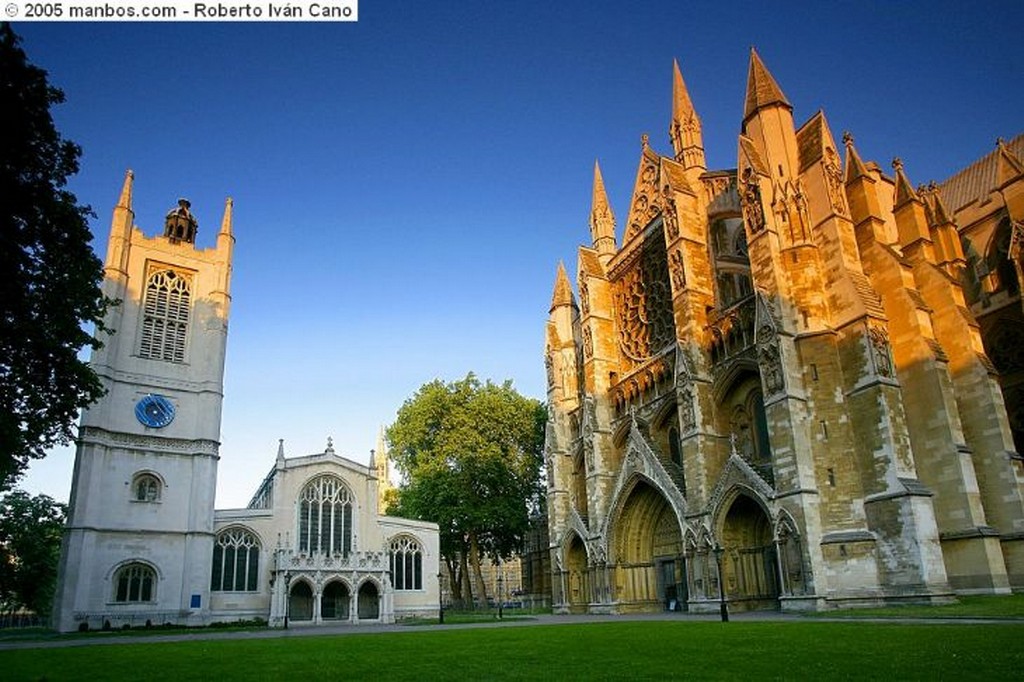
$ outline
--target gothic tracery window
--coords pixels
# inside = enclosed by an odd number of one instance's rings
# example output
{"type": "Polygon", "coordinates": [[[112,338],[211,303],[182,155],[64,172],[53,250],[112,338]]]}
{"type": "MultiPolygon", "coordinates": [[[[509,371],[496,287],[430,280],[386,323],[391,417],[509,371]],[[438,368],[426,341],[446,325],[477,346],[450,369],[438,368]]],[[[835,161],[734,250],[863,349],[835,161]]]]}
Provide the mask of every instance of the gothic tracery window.
{"type": "Polygon", "coordinates": [[[115,587],[114,601],[119,603],[150,602],[155,600],[155,593],[156,575],[152,567],[139,562],[134,562],[122,566],[115,575],[114,583],[115,587]]]}
{"type": "Polygon", "coordinates": [[[186,275],[170,270],[159,270],[151,274],[147,282],[144,296],[142,326],[139,349],[139,356],[146,358],[180,363],[185,361],[185,350],[190,312],[191,294],[191,283],[186,275]]]}
{"type": "Polygon", "coordinates": [[[423,590],[422,577],[422,548],[417,540],[408,536],[401,536],[391,541],[389,549],[390,565],[393,586],[396,591],[423,590]]]}
{"type": "Polygon", "coordinates": [[[258,538],[252,533],[242,528],[230,528],[219,533],[215,541],[213,553],[211,584],[211,591],[258,591],[258,585],[260,544],[258,538]]]}
{"type": "Polygon", "coordinates": [[[347,554],[352,548],[353,498],[349,490],[342,480],[332,475],[322,475],[310,481],[303,489],[299,501],[299,548],[300,552],[334,554],[347,554]]]}

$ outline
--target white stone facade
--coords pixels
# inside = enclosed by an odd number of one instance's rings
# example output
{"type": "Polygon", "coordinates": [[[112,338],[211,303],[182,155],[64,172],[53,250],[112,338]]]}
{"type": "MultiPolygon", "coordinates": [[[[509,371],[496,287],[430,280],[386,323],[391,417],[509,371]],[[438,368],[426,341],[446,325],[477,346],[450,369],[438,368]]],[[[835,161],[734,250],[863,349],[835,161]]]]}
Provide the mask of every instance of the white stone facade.
{"type": "Polygon", "coordinates": [[[132,204],[133,177],[129,171],[114,213],[105,265],[104,294],[119,303],[109,311],[105,326],[114,331],[90,360],[108,393],[82,415],[52,624],[61,631],[168,623],[195,625],[257,617],[282,626],[288,614],[295,623],[334,620],[386,622],[405,616],[438,611],[438,531],[434,524],[380,516],[380,481],[387,479],[386,453],[382,450],[367,467],[335,455],[330,445],[322,454],[285,460],[282,447],[272,470],[248,509],[214,512],[233,245],[231,200],[227,202],[215,248],[200,250],[194,244],[198,225],[185,199],[166,216],[163,236],[148,237],[135,225],[132,204]],[[314,480],[331,499],[300,500],[314,480]],[[396,571],[392,555],[403,559],[396,571]]]}

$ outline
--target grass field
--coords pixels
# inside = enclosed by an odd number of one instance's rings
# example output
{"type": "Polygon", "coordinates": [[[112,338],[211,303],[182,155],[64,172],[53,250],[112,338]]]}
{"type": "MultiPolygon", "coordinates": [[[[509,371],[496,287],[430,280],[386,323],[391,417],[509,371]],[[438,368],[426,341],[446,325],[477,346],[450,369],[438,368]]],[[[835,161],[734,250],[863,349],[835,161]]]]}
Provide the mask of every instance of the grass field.
{"type": "Polygon", "coordinates": [[[220,641],[146,642],[0,652],[0,677],[6,680],[219,680],[286,679],[310,674],[327,679],[395,680],[588,679],[739,679],[749,677],[776,679],[904,679],[999,680],[1020,679],[1024,664],[1020,643],[1024,635],[1024,624],[975,625],[839,623],[807,621],[728,622],[630,621],[606,623],[465,629],[411,628],[406,632],[220,641]]]}

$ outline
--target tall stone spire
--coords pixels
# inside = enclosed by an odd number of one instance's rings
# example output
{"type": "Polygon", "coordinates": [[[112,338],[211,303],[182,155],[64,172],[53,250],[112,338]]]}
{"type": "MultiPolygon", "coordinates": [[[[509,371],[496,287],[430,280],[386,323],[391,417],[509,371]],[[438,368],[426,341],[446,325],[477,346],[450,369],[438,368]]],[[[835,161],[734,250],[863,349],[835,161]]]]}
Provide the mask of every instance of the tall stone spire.
{"type": "Polygon", "coordinates": [[[217,288],[213,293],[221,297],[220,302],[223,307],[223,311],[225,318],[230,301],[230,281],[232,270],[233,251],[235,240],[233,233],[233,200],[229,197],[226,201],[220,230],[217,236],[216,249],[218,255],[217,288]]]}
{"type": "Polygon", "coordinates": [[[233,199],[229,197],[226,200],[219,236],[223,235],[232,236],[233,224],[233,199]]]}
{"type": "Polygon", "coordinates": [[[571,285],[567,275],[564,264],[561,260],[559,263],[550,311],[554,311],[557,307],[568,306],[576,307],[571,285]]]}
{"type": "Polygon", "coordinates": [[[669,133],[675,153],[675,160],[683,164],[685,169],[696,168],[707,169],[703,147],[701,123],[689,95],[677,61],[673,60],[673,110],[669,133]]]}
{"type": "Polygon", "coordinates": [[[598,251],[601,256],[609,258],[614,254],[616,249],[615,238],[615,218],[606,191],[598,162],[595,159],[590,227],[594,249],[598,251]]]}
{"type": "Polygon", "coordinates": [[[773,105],[786,107],[791,113],[792,106],[771,74],[760,58],[753,46],[751,49],[744,114],[744,124],[759,110],[773,105]]]}
{"type": "Polygon", "coordinates": [[[134,212],[132,206],[133,185],[134,177],[133,171],[129,169],[126,173],[117,204],[113,211],[105,268],[108,277],[120,281],[127,277],[127,263],[132,231],[134,223],[134,212]]]}

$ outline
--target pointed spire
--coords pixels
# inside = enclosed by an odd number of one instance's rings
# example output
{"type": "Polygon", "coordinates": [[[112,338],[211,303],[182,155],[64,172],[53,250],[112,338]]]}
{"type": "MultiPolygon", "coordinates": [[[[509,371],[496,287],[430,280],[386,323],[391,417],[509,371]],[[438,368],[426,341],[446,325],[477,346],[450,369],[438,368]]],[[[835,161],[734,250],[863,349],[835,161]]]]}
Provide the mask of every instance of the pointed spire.
{"type": "Polygon", "coordinates": [[[220,234],[228,235],[232,235],[233,225],[233,202],[232,198],[228,197],[225,203],[225,207],[222,219],[220,234]]]}
{"type": "Polygon", "coordinates": [[[118,202],[117,207],[126,209],[130,211],[133,210],[132,203],[134,173],[130,168],[126,172],[125,178],[118,202]]]}
{"type": "Polygon", "coordinates": [[[283,461],[285,458],[284,443],[284,439],[279,439],[279,444],[276,459],[279,461],[283,461]]]}
{"type": "Polygon", "coordinates": [[[916,193],[904,172],[902,160],[898,157],[893,159],[892,166],[896,173],[896,197],[894,207],[897,208],[911,201],[921,201],[917,193],[916,193]]]}
{"type": "Polygon", "coordinates": [[[590,228],[594,248],[601,254],[613,255],[615,251],[615,218],[608,199],[599,165],[595,159],[592,199],[592,207],[590,219],[590,228]]]}
{"type": "Polygon", "coordinates": [[[575,307],[575,302],[570,283],[565,268],[564,263],[560,260],[558,268],[551,306],[551,311],[561,306],[569,305],[575,307]]]}
{"type": "Polygon", "coordinates": [[[853,136],[848,131],[843,133],[843,141],[845,145],[847,154],[846,155],[845,180],[848,183],[855,179],[863,177],[865,178],[870,177],[866,167],[855,148],[853,136]]]}
{"type": "Polygon", "coordinates": [[[929,189],[932,195],[934,202],[934,212],[936,223],[942,225],[953,223],[951,216],[942,198],[939,188],[934,181],[929,184],[929,189]]]}
{"type": "Polygon", "coordinates": [[[675,160],[684,164],[685,168],[706,168],[703,146],[701,123],[691,100],[680,70],[677,60],[673,60],[673,109],[670,127],[670,139],[675,152],[675,160]]]}
{"type": "Polygon", "coordinates": [[[777,83],[760,58],[755,49],[751,48],[746,97],[744,111],[744,123],[748,120],[759,110],[771,105],[781,105],[792,111],[792,106],[783,93],[777,83]]]}
{"type": "MultiPolygon", "coordinates": [[[[134,213],[132,205],[134,174],[132,170],[127,169],[118,201],[112,212],[112,218],[106,258],[104,264],[108,276],[120,278],[127,278],[129,252],[131,247],[131,238],[134,225],[134,213]]],[[[125,286],[127,281],[121,280],[121,286],[125,286]]],[[[114,298],[120,298],[122,291],[114,298]]]]}
{"type": "Polygon", "coordinates": [[[689,116],[695,112],[679,67],[678,60],[673,59],[673,120],[685,121],[689,116]]]}

